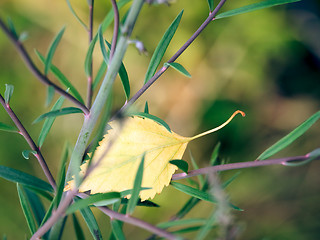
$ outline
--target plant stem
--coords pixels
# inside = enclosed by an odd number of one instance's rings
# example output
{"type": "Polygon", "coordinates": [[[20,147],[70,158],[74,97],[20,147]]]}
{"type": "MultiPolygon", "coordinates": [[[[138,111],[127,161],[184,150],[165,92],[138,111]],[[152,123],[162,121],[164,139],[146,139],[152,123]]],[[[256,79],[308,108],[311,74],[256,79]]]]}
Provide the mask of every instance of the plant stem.
{"type": "Polygon", "coordinates": [[[86,148],[90,136],[102,110],[105,105],[107,99],[111,92],[113,83],[118,72],[123,58],[127,48],[129,38],[131,35],[134,25],[144,2],[143,0],[135,0],[132,4],[131,8],[123,28],[122,30],[122,34],[117,45],[117,48],[114,54],[113,58],[110,62],[109,68],[100,88],[96,98],[92,106],[90,114],[86,116],[71,158],[69,166],[67,173],[67,181],[71,178],[74,173],[76,186],[79,186],[79,178],[78,173],[82,158],[86,148]]]}
{"type": "MultiPolygon", "coordinates": [[[[87,108],[90,109],[92,100],[93,90],[92,86],[93,72],[93,61],[91,61],[90,68],[90,76],[88,76],[87,83],[87,108]]],[[[89,10],[89,27],[88,31],[89,39],[89,45],[92,41],[93,37],[93,18],[94,4],[94,0],[92,0],[90,1],[89,10]]]]}
{"type": "Polygon", "coordinates": [[[109,59],[111,60],[114,54],[117,42],[119,29],[119,13],[117,5],[115,0],[111,0],[112,6],[114,13],[114,24],[113,35],[111,47],[110,51],[110,55],[109,59]]]}
{"type": "MultiPolygon", "coordinates": [[[[180,173],[172,175],[172,180],[177,180],[191,177],[212,172],[221,171],[231,170],[245,168],[257,167],[261,166],[276,165],[284,165],[287,163],[297,161],[305,161],[309,160],[310,157],[307,153],[307,155],[291,157],[284,158],[274,159],[259,161],[255,161],[243,162],[227,164],[220,165],[207,167],[194,170],[193,170],[187,173],[189,174],[184,173],[180,173]]],[[[318,157],[313,160],[319,160],[320,158],[320,157],[318,157]]]]}
{"type": "Polygon", "coordinates": [[[29,145],[32,150],[36,152],[35,156],[37,159],[43,171],[49,182],[54,190],[56,189],[56,184],[54,179],[43,156],[40,150],[33,140],[32,138],[23,125],[14,112],[9,105],[10,104],[5,103],[5,101],[2,95],[0,93],[0,102],[3,107],[6,111],[19,130],[19,132],[25,139],[29,145]]]}
{"type": "Polygon", "coordinates": [[[35,65],[29,55],[20,41],[14,35],[5,25],[1,18],[0,19],[0,27],[14,45],[27,66],[32,73],[43,83],[54,88],[56,92],[68,99],[80,108],[86,115],[89,114],[89,109],[70,94],[65,91],[61,88],[48,79],[49,78],[40,72],[40,71],[35,65]]]}
{"type": "Polygon", "coordinates": [[[35,232],[31,238],[31,240],[37,240],[41,238],[45,233],[49,231],[52,226],[62,217],[64,216],[66,210],[70,204],[73,199],[73,197],[78,193],[75,191],[68,191],[65,198],[64,199],[59,205],[57,209],[54,211],[52,213],[51,217],[35,232]]]}
{"type": "MultiPolygon", "coordinates": [[[[170,63],[174,62],[191,44],[198,36],[209,24],[211,22],[215,19],[214,18],[226,1],[227,0],[221,0],[214,10],[211,12],[207,18],[191,37],[187,40],[183,46],[166,62],[170,63]]],[[[127,102],[122,107],[117,114],[121,114],[122,113],[138,99],[139,99],[142,94],[164,73],[169,67],[169,65],[165,65],[158,71],[157,71],[151,79],[147,81],[147,83],[143,85],[141,89],[127,102]]]]}

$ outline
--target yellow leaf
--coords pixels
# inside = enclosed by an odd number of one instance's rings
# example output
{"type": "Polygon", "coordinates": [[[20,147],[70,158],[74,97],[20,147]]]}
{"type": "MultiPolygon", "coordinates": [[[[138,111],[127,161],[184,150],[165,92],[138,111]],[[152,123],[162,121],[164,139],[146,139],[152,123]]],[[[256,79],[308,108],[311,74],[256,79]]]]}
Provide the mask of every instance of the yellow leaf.
{"type": "MultiPolygon", "coordinates": [[[[113,121],[109,123],[111,128],[105,136],[96,150],[90,167],[96,165],[79,187],[79,192],[91,191],[91,194],[115,191],[119,192],[133,188],[133,184],[142,155],[145,154],[145,160],[142,187],[152,189],[140,191],[140,196],[142,201],[154,197],[156,193],[160,193],[165,185],[167,187],[173,174],[178,168],[174,165],[170,164],[169,161],[175,159],[181,159],[184,153],[188,143],[192,140],[216,131],[228,124],[237,113],[241,113],[244,117],[244,113],[238,110],[223,124],[216,128],[190,138],[181,136],[173,132],[169,132],[166,128],[153,120],[136,116],[130,117],[123,122],[113,121]]],[[[68,182],[65,191],[74,188],[74,180],[68,182]]],[[[87,167],[87,162],[81,166],[81,174],[84,175],[87,167]]]]}

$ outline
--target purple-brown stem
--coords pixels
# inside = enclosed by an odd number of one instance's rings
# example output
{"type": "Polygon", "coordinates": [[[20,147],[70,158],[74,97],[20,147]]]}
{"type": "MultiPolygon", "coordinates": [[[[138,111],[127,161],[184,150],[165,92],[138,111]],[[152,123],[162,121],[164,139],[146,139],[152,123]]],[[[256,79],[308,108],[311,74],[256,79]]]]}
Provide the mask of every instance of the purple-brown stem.
{"type": "MultiPolygon", "coordinates": [[[[276,159],[264,160],[258,161],[260,160],[245,162],[233,163],[214,166],[207,167],[194,170],[193,170],[187,173],[189,174],[184,173],[180,173],[172,175],[172,180],[177,180],[191,177],[203,174],[207,174],[211,172],[223,171],[230,170],[255,167],[273,165],[286,165],[287,163],[294,162],[305,161],[310,160],[310,156],[307,154],[308,155],[283,158],[276,159]]],[[[320,157],[318,157],[313,160],[319,160],[320,158],[320,157]]]]}
{"type": "Polygon", "coordinates": [[[114,24],[113,35],[111,47],[110,52],[110,62],[112,58],[115,51],[118,37],[119,27],[119,11],[115,0],[111,0],[112,6],[114,13],[114,24]]]}
{"type": "MultiPolygon", "coordinates": [[[[90,109],[91,107],[93,91],[92,80],[93,82],[93,61],[91,61],[90,68],[90,76],[88,76],[87,81],[87,108],[90,109]]],[[[92,0],[89,6],[89,27],[88,31],[89,39],[89,45],[92,41],[93,37],[93,18],[94,4],[94,0],[92,0]]]]}
{"type": "Polygon", "coordinates": [[[54,190],[56,189],[56,184],[54,179],[43,156],[40,150],[33,140],[30,135],[25,128],[14,112],[11,108],[8,103],[6,103],[2,95],[0,93],[0,100],[1,104],[15,124],[18,129],[20,134],[24,137],[27,142],[32,150],[36,152],[35,156],[37,159],[41,167],[49,182],[54,190]]]}
{"type": "Polygon", "coordinates": [[[27,52],[22,44],[6,26],[0,17],[0,27],[14,45],[27,66],[32,73],[43,83],[54,88],[56,92],[68,99],[80,108],[86,115],[90,112],[88,108],[71,95],[55,84],[46,76],[40,72],[40,71],[35,65],[27,52]]]}
{"type": "MultiPolygon", "coordinates": [[[[215,16],[222,7],[226,1],[227,0],[221,0],[214,10],[211,12],[207,18],[191,37],[187,40],[183,46],[166,62],[170,63],[174,62],[191,44],[198,36],[209,24],[209,23],[213,21],[215,16]]],[[[163,74],[169,67],[169,65],[165,65],[158,71],[157,71],[151,79],[147,81],[147,83],[143,85],[141,89],[128,101],[127,101],[119,111],[118,114],[123,112],[138,99],[139,99],[142,94],[163,74]]]]}

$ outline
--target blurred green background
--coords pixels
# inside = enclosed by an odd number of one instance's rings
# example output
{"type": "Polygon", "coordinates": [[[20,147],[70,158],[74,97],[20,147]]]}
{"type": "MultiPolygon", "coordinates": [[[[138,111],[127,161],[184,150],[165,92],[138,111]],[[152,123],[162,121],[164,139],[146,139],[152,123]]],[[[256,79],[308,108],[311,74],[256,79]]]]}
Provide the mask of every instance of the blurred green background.
{"type": "MultiPolygon", "coordinates": [[[[316,0],[309,0],[212,22],[183,55],[177,59],[193,76],[190,80],[170,68],[141,98],[135,105],[142,110],[145,100],[149,102],[150,113],[164,119],[174,131],[184,136],[191,136],[221,124],[237,109],[244,110],[248,116],[243,119],[238,117],[224,129],[191,143],[189,147],[200,166],[207,166],[213,147],[219,140],[222,144],[221,157],[231,162],[252,161],[265,149],[320,109],[320,3],[316,0]]],[[[316,161],[301,167],[286,167],[278,166],[241,170],[241,174],[227,189],[233,203],[246,211],[232,212],[234,224],[241,228],[238,239],[320,239],[320,179],[319,175],[320,163],[316,161]]],[[[57,32],[65,25],[66,31],[54,57],[53,61],[78,89],[84,98],[86,93],[86,79],[83,67],[88,44],[87,34],[70,12],[65,1],[35,0],[0,0],[0,12],[3,19],[10,17],[19,32],[27,32],[29,37],[24,44],[38,66],[44,68],[33,53],[35,48],[45,55],[48,46],[57,32]]],[[[157,44],[165,30],[180,11],[184,8],[184,14],[176,34],[163,59],[168,60],[191,35],[208,15],[207,1],[177,0],[170,6],[144,6],[132,37],[143,41],[149,54],[141,56],[132,45],[128,50],[124,60],[129,76],[133,95],[142,85],[148,63],[157,44]]],[[[48,110],[45,106],[46,88],[30,73],[5,35],[0,32],[0,91],[4,92],[5,82],[15,86],[11,106],[32,136],[37,140],[42,124],[32,125],[33,120],[48,110]]],[[[0,179],[1,190],[0,201],[0,233],[8,235],[8,239],[24,239],[29,233],[19,202],[14,184],[0,179]]],[[[74,145],[83,120],[79,114],[57,118],[42,150],[52,172],[56,174],[65,141],[74,145]]],[[[29,147],[20,135],[0,132],[0,164],[45,178],[35,158],[25,160],[20,153],[29,147]]],[[[160,209],[139,208],[136,212],[136,216],[152,223],[164,222],[183,205],[187,197],[169,186],[153,200],[161,205],[160,209]]],[[[275,157],[302,155],[319,147],[320,133],[318,122],[308,132],[286,149],[278,153],[275,157]]],[[[110,7],[108,1],[95,0],[95,32],[110,7]]],[[[128,239],[144,239],[150,233],[125,224],[125,231],[128,239]]],[[[114,90],[114,110],[120,108],[125,100],[121,84],[117,79],[114,90]]],[[[87,3],[83,1],[71,1],[75,9],[83,20],[87,21],[88,14],[87,3]]],[[[188,216],[205,217],[213,206],[202,202],[188,216]]],[[[95,212],[104,236],[110,232],[108,218],[99,212],[95,212]]],[[[258,1],[244,0],[240,1],[226,1],[223,11],[258,1]]],[[[74,239],[73,227],[68,220],[63,239],[74,239]]],[[[102,58],[97,50],[94,56],[94,68],[96,72],[102,58]]],[[[0,121],[11,124],[11,120],[0,107],[0,121]]],[[[226,179],[238,171],[232,171],[221,174],[222,179],[226,179]]],[[[112,27],[106,32],[105,37],[110,40],[112,36],[112,27]]],[[[185,153],[185,159],[189,161],[189,156],[185,153]]],[[[67,100],[65,106],[72,106],[67,100]]]]}

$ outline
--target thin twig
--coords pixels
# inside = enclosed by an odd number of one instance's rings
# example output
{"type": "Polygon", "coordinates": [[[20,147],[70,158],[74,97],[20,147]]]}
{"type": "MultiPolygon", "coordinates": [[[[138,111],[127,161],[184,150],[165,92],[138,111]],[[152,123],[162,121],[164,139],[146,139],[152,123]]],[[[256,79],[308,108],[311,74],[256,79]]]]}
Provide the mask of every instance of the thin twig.
{"type": "Polygon", "coordinates": [[[34,233],[30,240],[37,240],[39,239],[50,230],[50,229],[59,219],[65,215],[65,212],[68,207],[73,199],[73,197],[78,193],[75,191],[68,191],[65,198],[63,200],[59,205],[57,209],[56,210],[52,212],[52,214],[48,220],[34,233]]]}
{"type": "Polygon", "coordinates": [[[110,62],[112,58],[115,51],[116,46],[118,37],[119,27],[119,11],[115,0],[111,0],[112,6],[114,13],[114,22],[113,37],[110,52],[110,62]]]}
{"type": "MultiPolygon", "coordinates": [[[[87,108],[91,108],[92,99],[93,91],[92,80],[93,82],[93,61],[91,61],[90,68],[90,76],[88,76],[87,83],[88,84],[87,89],[87,108]]],[[[94,4],[94,0],[91,0],[89,7],[89,27],[88,31],[89,39],[89,45],[92,41],[93,37],[93,18],[94,4]]]]}
{"type": "Polygon", "coordinates": [[[35,156],[37,159],[43,171],[49,182],[54,190],[56,189],[56,184],[54,179],[43,156],[40,150],[33,140],[32,138],[23,125],[14,112],[11,108],[8,103],[6,103],[2,95],[0,93],[0,100],[1,104],[15,124],[18,129],[20,134],[24,137],[27,142],[32,150],[36,152],[35,156]]]}
{"type": "MultiPolygon", "coordinates": [[[[286,165],[286,163],[300,161],[306,161],[310,159],[310,157],[307,153],[307,155],[291,157],[284,158],[274,159],[259,161],[258,160],[254,161],[243,162],[226,164],[202,168],[190,171],[188,174],[184,173],[180,173],[172,175],[172,180],[177,180],[191,177],[203,174],[207,174],[211,172],[222,171],[238,169],[255,167],[273,165],[286,165]]],[[[318,157],[313,160],[319,160],[320,158],[320,157],[318,157]]]]}
{"type": "Polygon", "coordinates": [[[27,52],[22,44],[6,26],[0,17],[0,27],[14,45],[24,61],[26,65],[33,74],[43,83],[49,86],[51,86],[61,95],[68,99],[79,107],[86,115],[90,113],[89,109],[70,94],[68,93],[48,79],[49,78],[40,72],[40,71],[35,65],[27,52]]]}
{"type": "MultiPolygon", "coordinates": [[[[198,36],[209,24],[211,22],[215,19],[215,17],[218,12],[222,7],[226,1],[227,0],[221,0],[214,10],[210,13],[208,17],[196,31],[185,43],[167,62],[170,63],[174,62],[191,44],[198,36]]],[[[164,73],[169,67],[169,65],[165,65],[158,71],[157,71],[151,79],[147,81],[147,83],[143,85],[141,89],[128,101],[124,104],[122,108],[119,110],[117,114],[122,113],[138,99],[139,99],[142,94],[164,73]]]]}

